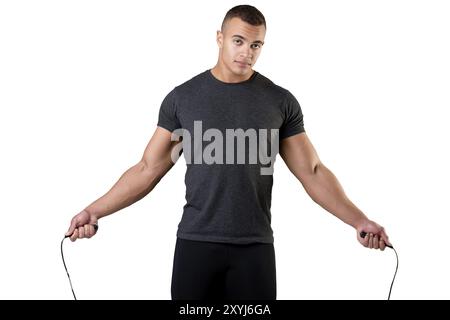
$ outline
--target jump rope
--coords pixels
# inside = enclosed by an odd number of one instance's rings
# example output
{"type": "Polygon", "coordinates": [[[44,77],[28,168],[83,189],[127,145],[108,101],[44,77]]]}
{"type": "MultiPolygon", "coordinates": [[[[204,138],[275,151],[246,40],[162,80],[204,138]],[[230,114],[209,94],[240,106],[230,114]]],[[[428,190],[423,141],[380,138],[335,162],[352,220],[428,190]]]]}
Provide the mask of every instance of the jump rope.
{"type": "MultiPolygon", "coordinates": [[[[73,287],[67,267],[65,261],[63,251],[63,243],[65,239],[70,237],[72,235],[67,235],[62,239],[61,244],[61,254],[64,267],[68,277],[69,282],[74,299],[75,300],[77,300],[73,287]]],[[[395,253],[396,257],[397,264],[396,262],[396,267],[392,282],[390,286],[390,288],[387,301],[388,300],[390,300],[392,289],[398,269],[399,259],[398,260],[398,255],[394,247],[386,244],[386,248],[387,247],[391,248],[395,253]]],[[[366,232],[362,231],[360,234],[361,238],[366,238],[364,237],[368,234],[366,232]]],[[[96,232],[98,230],[98,226],[99,225],[95,224],[93,226],[96,232]]]]}
{"type": "MultiPolygon", "coordinates": [[[[63,251],[63,243],[65,239],[70,237],[72,235],[67,235],[62,239],[61,244],[61,254],[64,267],[67,274],[71,289],[74,299],[75,300],[77,300],[72,284],[70,277],[65,261],[63,251]]],[[[97,224],[93,224],[93,226],[96,233],[98,229],[98,225],[97,224]]]]}
{"type": "MultiPolygon", "coordinates": [[[[390,300],[391,293],[392,289],[395,279],[397,273],[398,267],[399,262],[398,255],[395,249],[392,245],[387,245],[386,243],[386,247],[387,247],[391,248],[394,252],[396,256],[396,267],[392,282],[390,288],[387,301],[388,300],[390,300]]],[[[367,234],[367,233],[363,231],[360,232],[360,237],[364,239],[367,234]]]]}

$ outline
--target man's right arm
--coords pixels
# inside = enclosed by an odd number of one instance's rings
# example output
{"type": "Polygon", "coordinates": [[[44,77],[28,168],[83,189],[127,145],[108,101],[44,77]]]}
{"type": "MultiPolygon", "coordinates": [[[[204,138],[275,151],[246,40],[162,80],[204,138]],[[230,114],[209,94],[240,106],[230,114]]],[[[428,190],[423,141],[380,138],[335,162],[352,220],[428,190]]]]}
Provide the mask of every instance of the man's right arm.
{"type": "Polygon", "coordinates": [[[90,238],[96,233],[92,225],[97,223],[97,220],[108,215],[118,211],[138,201],[147,195],[157,184],[161,179],[171,168],[174,164],[171,157],[172,151],[180,141],[171,141],[171,132],[161,127],[157,127],[145,150],[141,160],[136,164],[123,173],[119,179],[108,192],[85,208],[82,212],[73,217],[68,231],[65,235],[70,235],[72,242],[78,238],[90,238]]]}

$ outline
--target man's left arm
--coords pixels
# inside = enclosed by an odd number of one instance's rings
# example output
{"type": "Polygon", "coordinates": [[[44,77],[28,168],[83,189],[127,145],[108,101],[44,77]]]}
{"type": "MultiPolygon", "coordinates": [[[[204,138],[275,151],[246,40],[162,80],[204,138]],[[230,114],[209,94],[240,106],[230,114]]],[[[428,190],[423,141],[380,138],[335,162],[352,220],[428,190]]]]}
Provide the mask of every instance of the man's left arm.
{"type": "Polygon", "coordinates": [[[373,221],[369,220],[367,216],[350,201],[336,177],[320,160],[315,149],[305,132],[280,140],[280,154],[290,170],[297,178],[301,183],[310,197],[318,204],[326,210],[344,222],[355,228],[357,232],[357,239],[363,246],[371,248],[384,250],[386,245],[391,245],[384,228],[373,221]],[[362,238],[358,235],[363,231],[367,233],[366,237],[362,238]]]}

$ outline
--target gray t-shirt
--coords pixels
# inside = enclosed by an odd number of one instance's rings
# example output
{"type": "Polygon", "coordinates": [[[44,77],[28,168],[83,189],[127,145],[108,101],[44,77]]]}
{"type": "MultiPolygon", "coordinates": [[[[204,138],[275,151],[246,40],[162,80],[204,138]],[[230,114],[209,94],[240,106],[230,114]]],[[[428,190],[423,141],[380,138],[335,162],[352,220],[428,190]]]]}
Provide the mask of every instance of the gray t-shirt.
{"type": "Polygon", "coordinates": [[[183,152],[187,167],[185,178],[186,190],[186,200],[181,221],[178,226],[177,237],[192,240],[243,244],[256,242],[273,243],[273,232],[271,226],[271,196],[273,181],[272,174],[262,174],[263,169],[272,166],[276,156],[273,151],[278,152],[278,142],[282,139],[305,131],[303,124],[303,115],[299,103],[289,91],[277,85],[256,71],[248,80],[237,83],[225,83],[214,77],[209,69],[174,88],[165,98],[161,106],[157,125],[172,132],[187,131],[191,135],[183,135],[183,152]],[[272,156],[270,164],[261,154],[272,156]],[[244,142],[244,149],[239,149],[239,142],[244,142]],[[244,133],[244,139],[239,140],[239,134],[244,133]]]}

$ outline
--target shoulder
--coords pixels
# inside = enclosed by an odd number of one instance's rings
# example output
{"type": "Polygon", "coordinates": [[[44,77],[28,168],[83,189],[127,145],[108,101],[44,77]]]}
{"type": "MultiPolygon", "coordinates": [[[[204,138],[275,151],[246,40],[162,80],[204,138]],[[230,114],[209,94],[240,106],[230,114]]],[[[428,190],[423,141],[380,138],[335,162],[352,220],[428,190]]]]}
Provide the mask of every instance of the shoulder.
{"type": "Polygon", "coordinates": [[[265,76],[261,75],[261,83],[267,88],[263,91],[267,92],[266,100],[269,100],[269,98],[275,98],[276,104],[281,112],[283,119],[286,120],[303,117],[303,113],[299,102],[295,96],[287,89],[281,86],[276,84],[265,76]]]}
{"type": "Polygon", "coordinates": [[[277,84],[267,77],[259,73],[258,74],[258,86],[259,84],[263,90],[268,94],[277,98],[277,100],[285,102],[289,102],[295,100],[296,100],[295,96],[287,89],[277,84]]]}
{"type": "Polygon", "coordinates": [[[178,96],[189,95],[193,93],[194,92],[198,92],[199,88],[200,87],[205,85],[207,78],[207,74],[208,70],[205,71],[200,73],[194,76],[188,80],[178,85],[173,89],[174,93],[178,96]]]}

